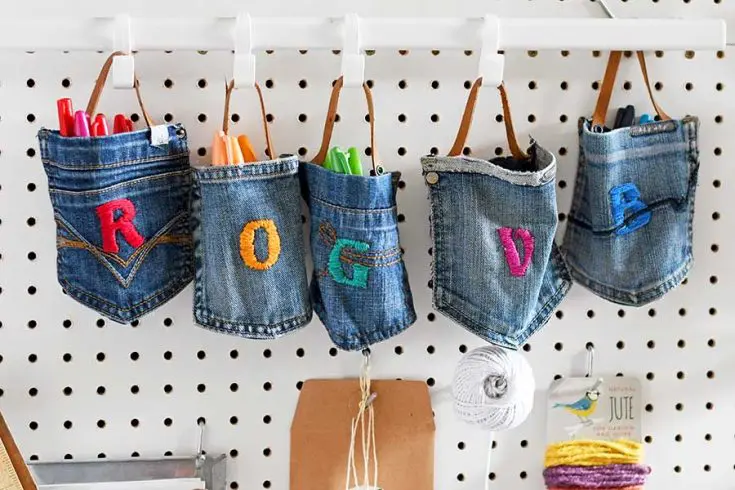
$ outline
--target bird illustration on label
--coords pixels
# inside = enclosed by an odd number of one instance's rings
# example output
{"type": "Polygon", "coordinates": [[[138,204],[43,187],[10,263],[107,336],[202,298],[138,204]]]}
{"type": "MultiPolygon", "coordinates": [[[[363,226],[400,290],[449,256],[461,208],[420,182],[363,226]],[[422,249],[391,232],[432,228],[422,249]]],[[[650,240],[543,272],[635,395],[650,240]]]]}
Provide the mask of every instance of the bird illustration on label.
{"type": "Polygon", "coordinates": [[[590,418],[595,412],[597,408],[600,394],[599,387],[603,380],[598,379],[592,387],[588,389],[583,397],[572,403],[556,403],[553,408],[561,408],[574,415],[577,416],[583,425],[588,426],[593,425],[593,422],[590,418]]]}

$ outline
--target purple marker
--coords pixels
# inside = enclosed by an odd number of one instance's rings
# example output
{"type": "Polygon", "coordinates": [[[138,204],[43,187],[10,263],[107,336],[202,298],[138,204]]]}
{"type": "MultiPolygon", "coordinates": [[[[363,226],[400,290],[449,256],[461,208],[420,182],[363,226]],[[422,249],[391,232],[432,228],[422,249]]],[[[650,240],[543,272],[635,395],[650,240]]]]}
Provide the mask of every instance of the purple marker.
{"type": "Polygon", "coordinates": [[[81,110],[77,110],[74,115],[74,132],[75,136],[80,137],[90,137],[90,130],[88,120],[88,116],[85,111],[81,110]]]}

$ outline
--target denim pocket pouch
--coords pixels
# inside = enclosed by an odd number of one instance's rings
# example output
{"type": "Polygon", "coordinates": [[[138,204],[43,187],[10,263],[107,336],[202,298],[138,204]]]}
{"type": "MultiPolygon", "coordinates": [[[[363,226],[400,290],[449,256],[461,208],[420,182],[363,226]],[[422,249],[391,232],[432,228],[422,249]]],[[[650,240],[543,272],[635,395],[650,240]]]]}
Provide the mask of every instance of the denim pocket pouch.
{"type": "Polygon", "coordinates": [[[558,221],[555,194],[556,161],[551,153],[534,144],[529,150],[530,159],[496,158],[490,161],[466,157],[426,157],[422,159],[424,177],[429,189],[433,246],[433,302],[436,309],[483,339],[506,348],[517,349],[534,333],[544,326],[571,286],[571,280],[555,244],[554,239],[558,221]]]}
{"type": "Polygon", "coordinates": [[[50,196],[57,228],[57,261],[59,282],[69,296],[117,322],[130,322],[162,304],[182,290],[193,278],[193,268],[189,205],[191,182],[186,132],[180,125],[170,125],[165,128],[169,139],[159,146],[151,145],[151,129],[94,138],[61,137],[58,131],[42,129],[38,135],[43,166],[48,178],[50,196]]]}
{"type": "Polygon", "coordinates": [[[575,280],[603,298],[623,305],[640,306],[657,299],[682,282],[689,270],[692,262],[692,229],[695,190],[699,165],[697,141],[698,119],[689,117],[683,120],[667,120],[600,133],[593,132],[587,120],[580,126],[580,158],[573,199],[563,246],[566,261],[575,280]]]}
{"type": "Polygon", "coordinates": [[[296,156],[262,162],[201,168],[195,169],[192,208],[196,269],[194,303],[194,316],[197,323],[208,329],[252,339],[270,339],[280,337],[308,323],[312,315],[305,268],[298,167],[296,156]]]}
{"type": "Polygon", "coordinates": [[[333,342],[340,348],[346,350],[359,350],[398,334],[415,322],[416,316],[398,235],[396,205],[396,186],[400,173],[394,173],[370,177],[339,174],[312,163],[302,163],[302,174],[306,197],[311,213],[311,248],[314,267],[311,290],[315,311],[325,326],[333,342]]]}

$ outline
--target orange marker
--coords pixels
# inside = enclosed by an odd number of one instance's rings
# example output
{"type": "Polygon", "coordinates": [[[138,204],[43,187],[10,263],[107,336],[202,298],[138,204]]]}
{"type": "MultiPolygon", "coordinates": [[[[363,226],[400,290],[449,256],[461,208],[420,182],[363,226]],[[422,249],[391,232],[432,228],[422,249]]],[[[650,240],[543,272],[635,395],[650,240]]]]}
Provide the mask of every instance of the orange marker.
{"type": "Polygon", "coordinates": [[[253,148],[247,136],[243,134],[243,135],[238,136],[237,140],[245,162],[248,163],[256,162],[258,160],[256,156],[253,148]]]}
{"type": "Polygon", "coordinates": [[[236,138],[232,136],[228,136],[227,139],[228,139],[229,159],[228,164],[235,165],[245,163],[240,147],[236,138]]]}

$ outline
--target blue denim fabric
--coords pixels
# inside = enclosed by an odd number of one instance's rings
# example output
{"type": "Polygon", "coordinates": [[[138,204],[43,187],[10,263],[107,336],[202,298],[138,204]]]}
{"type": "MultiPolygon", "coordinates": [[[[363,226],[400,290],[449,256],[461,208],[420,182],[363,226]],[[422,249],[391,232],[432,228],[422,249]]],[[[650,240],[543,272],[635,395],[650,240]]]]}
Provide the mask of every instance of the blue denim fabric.
{"type": "Polygon", "coordinates": [[[287,157],[274,160],[256,163],[195,169],[192,209],[196,267],[194,317],[199,325],[216,331],[254,339],[270,339],[279,337],[308,323],[312,315],[305,267],[298,168],[299,163],[296,157],[287,157]]]}
{"type": "Polygon", "coordinates": [[[57,254],[58,280],[68,295],[113,320],[124,323],[135,319],[164,303],[180,291],[193,279],[193,268],[189,205],[191,182],[186,132],[180,125],[169,125],[169,143],[159,147],[150,145],[150,129],[96,138],[61,137],[57,131],[41,129],[38,134],[41,156],[48,179],[50,196],[57,227],[57,254]]]}
{"type": "Polygon", "coordinates": [[[359,350],[398,334],[415,322],[416,316],[398,235],[396,205],[396,187],[400,174],[394,173],[371,177],[338,174],[312,163],[303,163],[301,169],[304,190],[311,214],[311,248],[314,267],[311,290],[315,310],[336,346],[345,350],[359,350]]]}
{"type": "Polygon", "coordinates": [[[466,157],[424,157],[422,161],[423,173],[429,189],[433,246],[433,303],[437,310],[485,340],[510,349],[518,349],[529,337],[546,324],[551,314],[569,290],[571,281],[554,241],[558,221],[555,194],[556,161],[553,155],[536,144],[529,149],[530,160],[519,161],[512,158],[496,158],[489,161],[466,157]]]}
{"type": "Polygon", "coordinates": [[[599,296],[623,305],[640,306],[657,299],[680,284],[689,271],[692,261],[692,229],[695,190],[699,165],[697,138],[699,122],[696,118],[689,117],[682,120],[665,121],[619,129],[605,133],[595,133],[590,130],[590,123],[586,121],[580,123],[580,158],[571,211],[562,249],[573,278],[599,296]]]}

